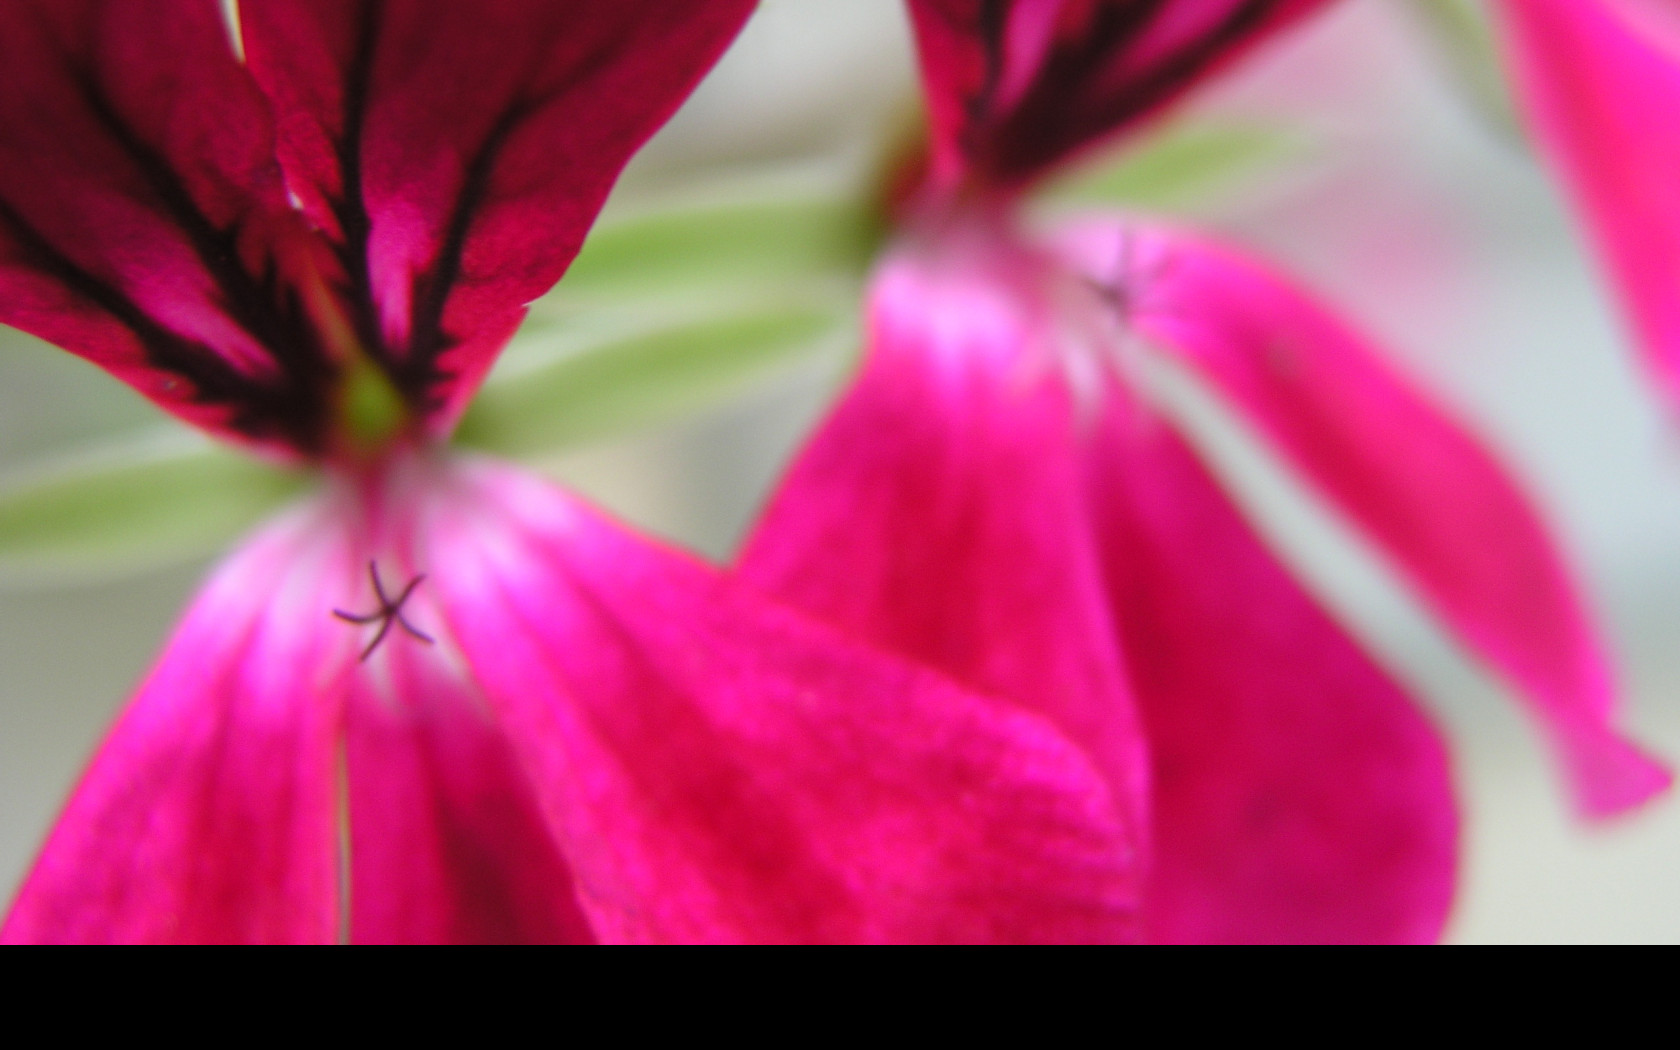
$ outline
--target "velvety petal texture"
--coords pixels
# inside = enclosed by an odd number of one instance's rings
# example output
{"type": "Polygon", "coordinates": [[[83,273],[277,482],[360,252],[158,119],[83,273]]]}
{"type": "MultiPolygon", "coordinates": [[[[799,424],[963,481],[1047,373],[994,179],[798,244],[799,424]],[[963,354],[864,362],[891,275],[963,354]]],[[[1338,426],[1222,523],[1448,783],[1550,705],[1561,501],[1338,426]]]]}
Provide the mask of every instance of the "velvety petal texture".
{"type": "MultiPolygon", "coordinates": [[[[692,559],[637,539],[547,484],[496,463],[453,460],[435,446],[525,307],[564,270],[618,169],[726,45],[751,3],[326,2],[246,3],[227,27],[212,0],[126,3],[16,3],[1,11],[0,296],[13,318],[107,366],[194,423],[327,464],[324,490],[241,547],[206,588],[79,787],[2,930],[9,941],[1113,941],[1139,936],[1141,762],[1107,632],[1088,634],[1100,611],[1092,568],[1067,575],[1041,522],[1026,527],[1055,589],[1083,603],[1067,620],[1094,644],[1089,654],[1040,634],[977,671],[1021,679],[1043,645],[1073,694],[1060,707],[1082,713],[1091,690],[1111,693],[1122,732],[1081,728],[1095,759],[1044,716],[862,643],[692,559]],[[355,431],[349,403],[380,376],[406,410],[387,428],[355,431]]],[[[1067,459],[1042,476],[1020,463],[1022,482],[1053,501],[1071,494],[1067,459]]],[[[1065,426],[1066,406],[1052,397],[1027,428],[1065,426]]],[[[995,503],[1001,494],[960,477],[951,492],[995,503]]]]}
{"type": "Polygon", "coordinates": [[[465,4],[416,0],[299,0],[287,3],[246,3],[241,12],[250,69],[274,103],[286,180],[311,220],[329,235],[341,264],[347,310],[359,341],[385,366],[401,392],[431,417],[432,432],[446,432],[531,301],[551,286],[569,264],[624,163],[676,108],[721,53],[752,9],[752,0],[615,0],[611,3],[497,0],[465,4]]]}
{"type": "Polygon", "coordinates": [[[1437,937],[1451,900],[1457,824],[1445,759],[1436,733],[1394,684],[1289,577],[1162,419],[1139,406],[1122,385],[1128,330],[1117,315],[1122,296],[999,230],[974,229],[908,242],[883,261],[870,291],[871,341],[862,375],[790,470],[741,556],[742,575],[796,605],[1049,717],[1092,752],[1143,832],[1145,938],[1170,941],[1414,941],[1437,937]]]}
{"type": "MultiPolygon", "coordinates": [[[[544,820],[526,770],[476,684],[456,660],[436,649],[439,619],[419,592],[403,614],[426,625],[432,647],[399,633],[370,656],[365,672],[354,676],[344,727],[350,851],[349,934],[352,943],[591,943],[596,935],[579,908],[570,869],[544,820]]],[[[386,569],[406,563],[395,557],[383,563],[386,569]]]]}
{"type": "Polygon", "coordinates": [[[279,452],[314,458],[334,455],[352,377],[373,368],[423,430],[444,435],[530,303],[564,272],[623,164],[684,99],[749,14],[752,0],[628,0],[610,5],[503,0],[468,5],[421,0],[316,0],[242,4],[235,29],[216,0],[19,0],[0,9],[0,318],[91,359],[186,421],[279,452]]]}
{"type": "Polygon", "coordinates": [[[355,658],[355,639],[327,610],[345,600],[359,550],[342,522],[325,504],[315,504],[265,527],[219,570],[189,610],[164,654],[97,755],[63,814],[0,931],[4,942],[326,942],[339,937],[338,767],[341,714],[355,658]]]}
{"type": "Polygon", "coordinates": [[[1125,128],[1168,103],[1269,34],[1322,5],[1326,0],[910,0],[933,125],[936,176],[950,182],[966,176],[1009,188],[1027,182],[1087,146],[1125,128]]]}
{"type": "Polygon", "coordinates": [[[168,410],[198,425],[263,443],[313,450],[321,440],[334,365],[287,283],[306,262],[308,234],[287,204],[268,106],[236,58],[216,4],[210,0],[134,3],[114,0],[19,0],[0,6],[0,320],[36,334],[102,366],[168,410]]]}
{"type": "Polygon", "coordinates": [[[1384,551],[1430,606],[1473,649],[1518,687],[1557,746],[1582,812],[1602,817],[1635,805],[1667,786],[1669,773],[1613,731],[1615,693],[1608,659],[1560,550],[1512,476],[1468,431],[1401,379],[1353,331],[1270,270],[1217,244],[1179,233],[1129,229],[1118,223],[1097,221],[1071,231],[1065,241],[1069,253],[1092,274],[1122,251],[1133,255],[1137,283],[1128,318],[1141,336],[1186,360],[1274,443],[1274,447],[1384,551]]]}
{"type": "Polygon", "coordinates": [[[1497,5],[1519,98],[1536,138],[1569,187],[1628,308],[1652,373],[1673,405],[1680,405],[1680,183],[1680,16],[1663,0],[1507,0],[1497,5]]]}
{"type": "Polygon", "coordinates": [[[1101,773],[1047,721],[821,627],[697,561],[636,538],[550,485],[507,466],[428,453],[334,486],[245,545],[210,582],[72,799],[4,927],[5,941],[588,942],[1110,941],[1135,936],[1139,922],[1133,842],[1101,773]]]}
{"type": "Polygon", "coordinates": [[[796,461],[746,545],[738,566],[748,580],[827,621],[945,671],[972,687],[1014,699],[1049,716],[1091,752],[1128,815],[1139,857],[1147,840],[1147,757],[1128,691],[1080,486],[1074,398],[1061,377],[1055,323],[1037,286],[1040,258],[1000,251],[994,238],[982,236],[973,244],[942,244],[926,253],[912,245],[883,262],[870,290],[870,348],[859,380],[796,461]]]}
{"type": "Polygon", "coordinates": [[[1114,387],[1087,455],[1094,519],[1103,543],[1105,576],[1153,755],[1154,844],[1146,912],[1149,939],[1159,942],[1432,942],[1439,937],[1451,903],[1456,871],[1457,814],[1444,748],[1429,720],[1288,574],[1172,428],[1114,387]]]}
{"type": "Polygon", "coordinates": [[[599,938],[612,941],[1074,941],[1120,939],[1136,928],[1135,871],[1107,786],[1080,751],[1036,715],[970,694],[932,671],[869,651],[690,559],[640,541],[547,484],[493,463],[473,461],[418,494],[417,549],[433,567],[437,609],[527,772],[543,813],[573,872],[579,905],[599,938]]]}
{"type": "Polygon", "coordinates": [[[1185,359],[1383,548],[1451,626],[1524,690],[1565,757],[1583,809],[1597,815],[1631,806],[1666,785],[1667,773],[1613,732],[1607,663],[1555,546],[1508,475],[1464,430],[1393,376],[1347,329],[1267,270],[1200,239],[1097,220],[1076,224],[1044,248],[1009,225],[1013,192],[1096,139],[1128,127],[1254,41],[1318,6],[1314,1],[910,0],[933,122],[931,183],[905,209],[906,230],[871,282],[869,345],[861,376],[790,471],[742,555],[742,574],[792,603],[1050,717],[1088,747],[1145,834],[1144,937],[1161,941],[1428,941],[1439,937],[1453,897],[1458,823],[1444,747],[1425,716],[1273,556],[1166,417],[1150,409],[1133,379],[1143,356],[1161,349],[1185,359]]]}

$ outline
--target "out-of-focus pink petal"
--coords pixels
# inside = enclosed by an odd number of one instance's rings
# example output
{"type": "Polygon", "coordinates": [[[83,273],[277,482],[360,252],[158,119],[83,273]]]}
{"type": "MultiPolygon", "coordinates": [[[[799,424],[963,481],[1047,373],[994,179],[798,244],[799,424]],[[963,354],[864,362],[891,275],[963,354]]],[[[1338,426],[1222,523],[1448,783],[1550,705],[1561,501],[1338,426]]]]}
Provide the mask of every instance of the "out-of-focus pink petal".
{"type": "MultiPolygon", "coordinates": [[[[486,701],[460,669],[449,666],[446,639],[431,647],[394,632],[371,656],[349,697],[346,755],[349,794],[351,901],[350,939],[354,943],[586,943],[595,939],[578,905],[570,873],[540,813],[531,786],[486,701]]],[[[410,618],[419,600],[404,605],[410,618]]]]}
{"type": "Polygon", "coordinates": [[[1022,184],[1096,141],[1133,124],[1174,99],[1269,34],[1322,5],[1326,0],[910,0],[934,130],[936,175],[949,180],[967,173],[1006,187],[1022,184]]]}
{"type": "Polygon", "coordinates": [[[401,390],[434,414],[434,430],[447,430],[530,302],[555,282],[573,257],[617,174],[629,157],[674,110],[731,39],[753,6],[750,0],[617,0],[607,3],[500,0],[470,4],[364,0],[303,0],[243,5],[242,16],[250,67],[276,106],[286,178],[311,218],[335,240],[349,284],[347,295],[361,342],[386,363],[401,390]]]}
{"type": "Polygon", "coordinates": [[[336,747],[347,680],[355,660],[354,639],[329,614],[356,573],[353,542],[329,506],[301,510],[262,531],[223,566],[194,603],[163,656],[97,755],[20,892],[0,937],[6,942],[331,942],[339,935],[336,747]]]}
{"type": "Polygon", "coordinates": [[[1539,141],[1572,190],[1629,309],[1654,375],[1673,404],[1680,407],[1680,178],[1680,31],[1655,19],[1640,19],[1637,5],[1588,0],[1510,0],[1498,5],[1509,45],[1508,53],[1527,117],[1539,141]]]}
{"type": "Polygon", "coordinates": [[[1559,550],[1510,474],[1466,430],[1410,388],[1367,348],[1364,341],[1298,291],[1258,265],[1216,245],[1175,233],[1129,232],[1115,224],[1093,223],[1072,230],[1067,249],[1094,273],[1128,237],[1136,260],[1131,321],[1141,334],[1190,362],[1271,439],[1280,451],[1392,557],[1401,574],[1463,639],[1522,690],[1563,756],[1580,809],[1599,817],[1633,806],[1667,786],[1668,773],[1612,730],[1614,692],[1606,656],[1559,550]]]}
{"type": "Polygon", "coordinates": [[[1156,840],[1146,912],[1150,939],[1169,942],[1427,942],[1438,938],[1452,897],[1457,819],[1445,755],[1436,733],[1390,679],[1324,614],[1268,552],[1180,438],[1116,394],[1089,457],[1091,489],[1105,547],[1108,580],[1153,755],[1156,840]]]}
{"type": "Polygon", "coordinates": [[[287,207],[267,104],[238,63],[214,3],[169,0],[143,4],[94,0],[19,0],[0,6],[0,320],[46,338],[100,365],[183,419],[251,440],[310,450],[320,439],[331,365],[295,300],[276,289],[275,274],[294,266],[301,225],[287,207]]]}
{"type": "Polygon", "coordinates": [[[1127,688],[1079,477],[1075,409],[1061,370],[1055,327],[1029,258],[1015,259],[983,242],[930,258],[906,249],[884,261],[871,287],[869,353],[861,376],[791,469],[746,546],[738,567],[744,578],[823,621],[948,673],[969,687],[1009,698],[1046,715],[1087,749],[1109,780],[1140,848],[1147,842],[1147,755],[1127,688]]]}
{"type": "Polygon", "coordinates": [[[694,561],[635,539],[545,483],[504,467],[476,462],[451,467],[451,479],[427,492],[416,525],[420,556],[434,567],[438,607],[520,756],[573,871],[583,910],[603,941],[1018,941],[1115,939],[1135,929],[1134,873],[1106,785],[1077,749],[1037,716],[968,694],[934,673],[865,649],[694,561]]]}

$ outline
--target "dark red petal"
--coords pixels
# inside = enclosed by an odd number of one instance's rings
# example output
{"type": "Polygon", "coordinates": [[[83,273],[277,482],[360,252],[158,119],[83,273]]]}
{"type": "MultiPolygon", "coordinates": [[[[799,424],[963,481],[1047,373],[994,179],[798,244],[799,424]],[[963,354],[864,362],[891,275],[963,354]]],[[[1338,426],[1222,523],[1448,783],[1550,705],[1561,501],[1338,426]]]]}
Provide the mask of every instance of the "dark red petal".
{"type": "Polygon", "coordinates": [[[931,671],[892,659],[818,626],[692,559],[637,539],[542,481],[496,464],[474,462],[451,468],[452,482],[427,489],[416,525],[416,548],[435,569],[437,606],[520,758],[574,873],[582,907],[603,941],[1050,941],[1114,939],[1133,929],[1134,870],[1104,784],[1083,755],[1040,718],[970,695],[931,671]]]}
{"type": "Polygon", "coordinates": [[[1453,896],[1457,818],[1444,752],[1435,731],[1407,698],[1282,569],[1184,444],[1161,420],[1138,415],[1116,394],[1090,458],[1091,487],[1105,545],[1109,584],[1148,732],[1154,768],[1155,861],[1145,913],[1151,939],[1169,942],[1427,942],[1438,938],[1453,896]]]}
{"type": "Polygon", "coordinates": [[[59,344],[114,373],[171,412],[209,429],[308,450],[319,440],[330,367],[297,302],[276,278],[294,264],[300,227],[285,201],[267,105],[238,63],[213,0],[160,0],[154,4],[84,0],[19,0],[0,5],[0,319],[59,344]]]}
{"type": "Polygon", "coordinates": [[[331,942],[339,937],[337,745],[343,697],[355,658],[354,638],[328,614],[357,570],[354,541],[326,507],[314,507],[271,525],[232,556],[200,594],[160,660],[92,763],[19,894],[0,937],[7,942],[331,942]]]}
{"type": "MultiPolygon", "coordinates": [[[[484,697],[448,660],[447,650],[423,643],[396,628],[370,657],[348,700],[346,756],[349,794],[351,899],[350,939],[354,943],[586,943],[595,938],[579,907],[569,871],[537,807],[536,796],[484,697]]],[[[405,616],[416,617],[419,600],[405,603],[405,616]]]]}
{"type": "Polygon", "coordinates": [[[790,470],[740,557],[742,576],[798,608],[875,643],[933,666],[973,688],[1011,699],[1048,716],[1090,751],[1131,823],[1139,851],[1147,842],[1147,756],[1124,676],[1079,476],[1075,410],[1061,377],[1054,319],[1043,315],[1028,274],[1011,275],[1008,256],[983,262],[997,247],[982,243],[969,250],[951,248],[943,264],[905,252],[885,261],[870,288],[870,351],[862,375],[790,470]]]}
{"type": "Polygon", "coordinates": [[[606,3],[506,0],[472,3],[359,0],[304,0],[244,5],[244,31],[251,69],[273,102],[280,121],[280,154],[288,182],[311,218],[334,238],[347,279],[354,324],[364,345],[387,365],[404,394],[433,414],[434,428],[447,429],[532,300],[551,286],[569,264],[624,162],[675,109],[726,46],[753,6],[750,0],[616,0],[606,3]]]}
{"type": "Polygon", "coordinates": [[[1321,6],[1327,0],[910,0],[934,128],[936,172],[947,180],[965,174],[1008,188],[1025,182],[1084,147],[1134,123],[1169,102],[1274,31],[1321,6]]]}

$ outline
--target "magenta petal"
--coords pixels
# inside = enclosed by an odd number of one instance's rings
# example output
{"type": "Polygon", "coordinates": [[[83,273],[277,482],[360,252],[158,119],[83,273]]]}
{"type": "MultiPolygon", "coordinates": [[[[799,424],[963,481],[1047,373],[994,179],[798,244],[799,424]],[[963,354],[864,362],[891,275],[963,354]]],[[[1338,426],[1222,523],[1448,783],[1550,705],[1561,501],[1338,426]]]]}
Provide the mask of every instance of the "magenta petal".
{"type": "Polygon", "coordinates": [[[1134,123],[1173,100],[1274,31],[1321,6],[1326,0],[910,0],[934,131],[936,164],[947,179],[968,170],[1006,187],[1025,182],[1087,146],[1134,123]]]}
{"type": "Polygon", "coordinates": [[[1680,406],[1680,180],[1680,39],[1671,5],[1653,3],[1646,22],[1637,21],[1638,5],[1585,0],[1522,0],[1500,4],[1519,92],[1536,137],[1573,192],[1631,314],[1655,377],[1674,406],[1680,406]]]}
{"type": "Polygon", "coordinates": [[[1141,334],[1189,361],[1278,446],[1279,450],[1393,558],[1399,570],[1455,632],[1521,689],[1559,748],[1581,810],[1596,817],[1631,807],[1667,786],[1669,774],[1612,730],[1614,688],[1604,651],[1556,545],[1509,473],[1465,430],[1394,375],[1358,337],[1302,294],[1259,266],[1215,245],[1178,234],[1130,234],[1113,225],[1092,224],[1072,231],[1069,250],[1094,266],[1111,256],[1125,237],[1143,262],[1132,320],[1141,334]]]}
{"type": "Polygon", "coordinates": [[[1079,475],[1076,412],[1059,367],[1054,320],[1039,300],[1032,259],[982,261],[992,246],[982,243],[932,261],[906,251],[884,262],[870,290],[870,349],[862,376],[791,468],[739,560],[742,577],[827,623],[939,669],[972,688],[1011,699],[1045,715],[1087,749],[1108,778],[1141,848],[1147,837],[1147,751],[1125,680],[1079,475]]]}
{"type": "Polygon", "coordinates": [[[436,567],[437,604],[530,776],[574,873],[583,909],[603,941],[1019,941],[1115,939],[1133,930],[1135,878],[1104,784],[1077,751],[1040,719],[969,695],[932,673],[871,652],[777,606],[697,562],[635,539],[547,484],[504,467],[475,462],[453,468],[455,480],[428,493],[417,526],[422,558],[436,567]]]}
{"type": "Polygon", "coordinates": [[[354,661],[353,639],[329,613],[355,569],[350,540],[327,509],[304,510],[264,530],[226,562],[197,599],[161,659],[95,758],[20,891],[0,938],[7,942],[331,942],[339,936],[336,744],[346,680],[354,661]]]}
{"type": "Polygon", "coordinates": [[[354,943],[586,943],[595,939],[578,906],[569,871],[539,811],[532,788],[482,695],[447,662],[441,650],[395,635],[371,657],[348,700],[346,758],[349,793],[351,900],[350,940],[354,943]]]}
{"type": "Polygon", "coordinates": [[[275,273],[293,266],[301,225],[286,204],[268,106],[236,58],[214,3],[170,0],[142,4],[88,0],[17,0],[0,6],[0,318],[94,361],[173,413],[202,426],[254,440],[308,450],[319,440],[330,366],[294,299],[275,291],[275,273]]]}
{"type": "Polygon", "coordinates": [[[1435,731],[1388,677],[1332,622],[1275,561],[1185,445],[1161,420],[1139,415],[1116,397],[1091,455],[1091,486],[1105,544],[1110,585],[1154,761],[1154,867],[1146,907],[1150,939],[1165,942],[1429,942],[1438,937],[1452,897],[1457,821],[1445,755],[1435,731]]]}
{"type": "Polygon", "coordinates": [[[386,361],[404,394],[436,412],[435,429],[450,425],[531,301],[554,284],[574,256],[617,174],[629,157],[674,110],[731,39],[753,6],[750,0],[616,0],[610,3],[559,3],[549,0],[443,3],[301,0],[242,7],[249,66],[273,101],[281,127],[280,155],[289,183],[311,218],[335,240],[351,286],[349,298],[362,342],[386,361]]]}

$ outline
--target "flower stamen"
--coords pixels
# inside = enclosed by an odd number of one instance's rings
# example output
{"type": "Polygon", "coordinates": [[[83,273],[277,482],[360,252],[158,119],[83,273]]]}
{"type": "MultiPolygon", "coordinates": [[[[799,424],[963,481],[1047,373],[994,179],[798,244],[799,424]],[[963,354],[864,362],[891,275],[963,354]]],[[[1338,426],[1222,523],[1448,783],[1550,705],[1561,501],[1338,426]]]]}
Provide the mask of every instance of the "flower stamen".
{"type": "Polygon", "coordinates": [[[393,600],[386,592],[374,561],[369,561],[369,573],[373,588],[379,602],[379,608],[369,614],[354,614],[336,608],[332,610],[334,616],[349,623],[362,625],[378,621],[380,625],[375,635],[361,653],[360,660],[365,662],[388,634],[393,623],[400,625],[410,636],[429,645],[435,643],[433,638],[410,623],[402,614],[402,607],[425,577],[424,573],[416,575],[393,600]]]}

